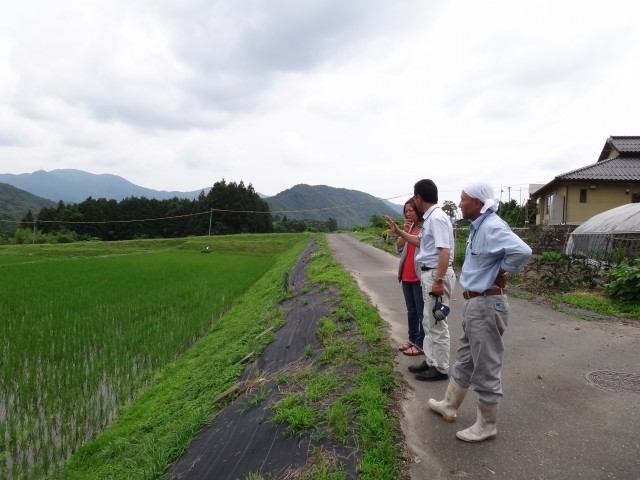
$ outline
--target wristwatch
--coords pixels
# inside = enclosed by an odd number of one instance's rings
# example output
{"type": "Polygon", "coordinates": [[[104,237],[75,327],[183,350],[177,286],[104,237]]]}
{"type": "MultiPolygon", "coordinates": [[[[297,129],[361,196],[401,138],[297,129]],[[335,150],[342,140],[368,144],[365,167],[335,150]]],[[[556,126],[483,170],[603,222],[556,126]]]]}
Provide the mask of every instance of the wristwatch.
{"type": "Polygon", "coordinates": [[[442,284],[444,280],[443,278],[436,278],[435,281],[435,283],[442,284]]]}

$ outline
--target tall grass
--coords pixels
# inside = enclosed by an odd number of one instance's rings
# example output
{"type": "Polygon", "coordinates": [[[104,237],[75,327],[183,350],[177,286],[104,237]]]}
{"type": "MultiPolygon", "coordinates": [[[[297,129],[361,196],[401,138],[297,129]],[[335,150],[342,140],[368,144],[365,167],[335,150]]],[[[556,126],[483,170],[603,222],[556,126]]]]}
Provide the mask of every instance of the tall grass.
{"type": "Polygon", "coordinates": [[[0,248],[0,478],[38,478],[54,474],[79,446],[90,441],[116,418],[119,410],[155,380],[158,370],[176,358],[212,327],[240,296],[276,263],[278,255],[292,246],[291,238],[281,237],[272,242],[239,236],[224,239],[209,237],[188,240],[74,244],[54,247],[43,245],[0,248]],[[204,255],[199,252],[204,244],[213,246],[213,253],[204,255]]]}

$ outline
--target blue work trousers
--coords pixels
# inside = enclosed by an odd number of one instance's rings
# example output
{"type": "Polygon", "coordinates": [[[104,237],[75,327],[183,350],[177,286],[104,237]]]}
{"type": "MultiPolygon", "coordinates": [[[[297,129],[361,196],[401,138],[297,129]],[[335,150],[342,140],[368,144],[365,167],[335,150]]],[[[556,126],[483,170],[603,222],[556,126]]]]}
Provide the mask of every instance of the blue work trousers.
{"type": "Polygon", "coordinates": [[[425,335],[423,327],[423,321],[424,303],[420,281],[411,282],[401,281],[407,311],[408,329],[408,339],[418,347],[422,349],[425,335]]]}

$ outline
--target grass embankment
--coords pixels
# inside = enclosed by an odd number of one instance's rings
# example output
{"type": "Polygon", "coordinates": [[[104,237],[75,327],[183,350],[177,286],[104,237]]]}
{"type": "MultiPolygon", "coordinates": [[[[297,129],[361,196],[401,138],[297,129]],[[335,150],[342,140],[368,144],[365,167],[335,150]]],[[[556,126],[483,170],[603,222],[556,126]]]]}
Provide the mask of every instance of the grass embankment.
{"type": "Polygon", "coordinates": [[[244,367],[237,362],[251,351],[259,351],[270,336],[255,340],[259,332],[284,320],[278,305],[287,273],[306,244],[304,235],[241,236],[169,240],[0,247],[0,350],[3,354],[0,375],[0,443],[1,447],[0,478],[29,478],[56,477],[63,462],[81,445],[111,424],[103,434],[74,453],[62,478],[157,478],[188,444],[194,433],[212,415],[211,398],[231,386],[244,367]],[[199,252],[207,245],[214,252],[206,255],[199,252]],[[243,294],[242,301],[231,308],[243,294]]]}
{"type": "MultiPolygon", "coordinates": [[[[335,444],[356,447],[362,454],[358,471],[359,478],[375,480],[404,478],[399,465],[404,443],[393,403],[392,397],[397,388],[393,368],[394,353],[385,334],[385,326],[376,309],[367,302],[351,278],[330,255],[325,237],[319,238],[319,250],[309,261],[308,274],[311,281],[338,290],[337,303],[330,317],[322,318],[316,331],[322,347],[320,352],[307,352],[308,356],[318,353],[316,360],[307,362],[296,374],[278,377],[284,396],[274,407],[273,422],[286,422],[289,435],[302,435],[317,439],[330,438],[335,444]]],[[[290,478],[343,480],[346,476],[343,466],[320,455],[315,457],[312,463],[290,478]]]]}

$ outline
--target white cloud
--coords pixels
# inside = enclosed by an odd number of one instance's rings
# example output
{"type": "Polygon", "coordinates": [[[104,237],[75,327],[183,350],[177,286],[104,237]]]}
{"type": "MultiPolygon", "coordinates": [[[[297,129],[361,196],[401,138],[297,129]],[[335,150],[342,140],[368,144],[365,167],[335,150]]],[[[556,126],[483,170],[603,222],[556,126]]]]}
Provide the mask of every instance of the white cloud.
{"type": "Polygon", "coordinates": [[[614,0],[606,4],[588,1],[460,2],[405,0],[390,2],[379,0],[286,2],[282,0],[237,2],[232,0],[138,1],[27,0],[0,5],[0,173],[23,173],[38,169],[77,168],[96,173],[112,173],[149,188],[187,191],[209,186],[221,179],[251,183],[257,191],[272,195],[301,182],[361,190],[384,198],[409,194],[416,180],[427,177],[439,183],[443,199],[457,200],[460,188],[471,179],[485,179],[495,185],[521,190],[529,183],[546,183],[558,174],[594,162],[608,135],[638,135],[635,113],[640,98],[634,73],[640,58],[640,33],[635,25],[640,7],[630,0],[614,0]]]}

